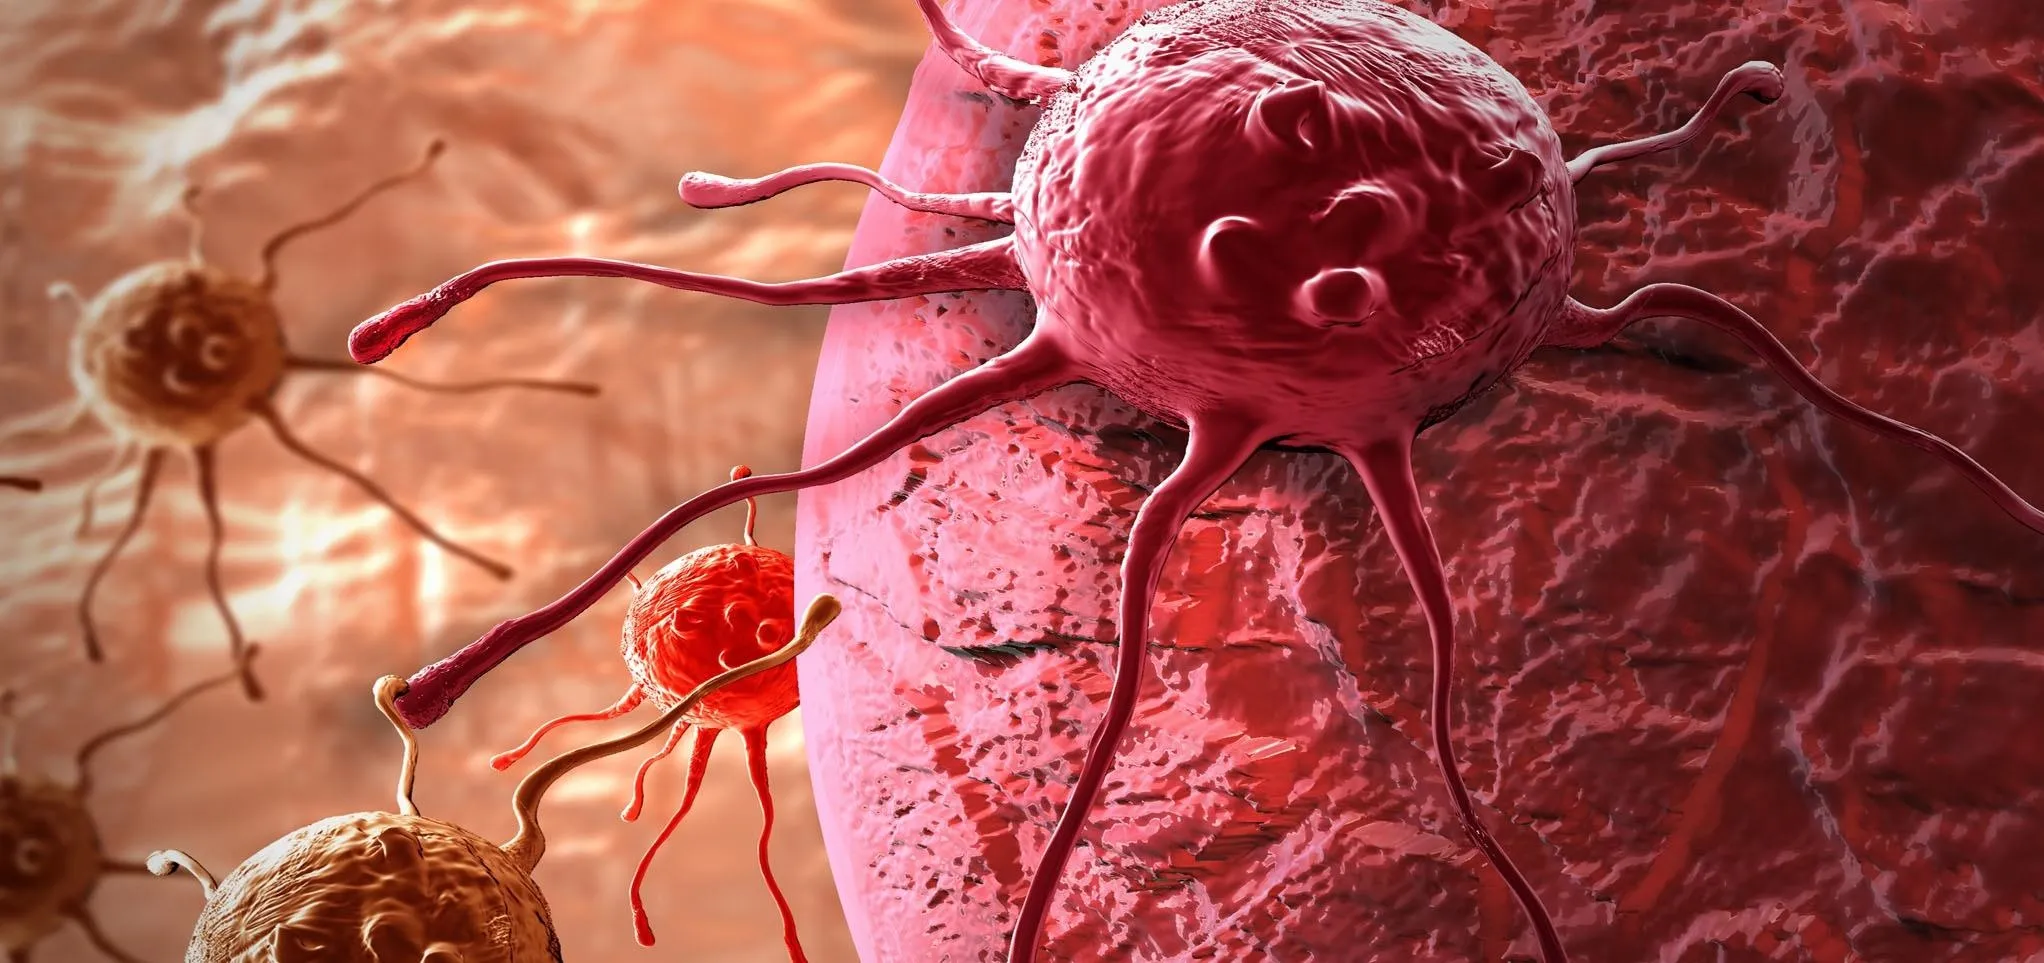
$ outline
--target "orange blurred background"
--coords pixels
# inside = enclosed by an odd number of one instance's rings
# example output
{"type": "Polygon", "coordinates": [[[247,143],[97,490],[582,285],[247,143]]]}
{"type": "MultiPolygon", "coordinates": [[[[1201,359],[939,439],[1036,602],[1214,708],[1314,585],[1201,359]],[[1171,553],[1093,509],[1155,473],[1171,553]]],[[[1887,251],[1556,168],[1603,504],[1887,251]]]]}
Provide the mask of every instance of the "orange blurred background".
{"type": "MultiPolygon", "coordinates": [[[[482,260],[527,255],[592,253],[778,281],[838,269],[865,197],[852,185],[816,186],[752,208],[693,212],[674,195],[675,178],[695,168],[742,176],[821,159],[878,165],[926,38],[912,4],[871,0],[634,2],[65,2],[0,7],[0,433],[0,473],[42,477],[43,493],[0,492],[0,682],[22,692],[22,764],[68,780],[77,744],[225,665],[225,635],[204,591],[205,524],[187,458],[171,457],[144,527],[102,586],[96,606],[110,663],[86,664],[72,607],[91,567],[130,512],[137,473],[131,469],[104,487],[94,530],[74,538],[81,494],[116,446],[95,421],[51,434],[73,396],[65,371],[75,309],[44,291],[67,281],[89,296],[134,267],[183,254],[188,228],[177,201],[187,182],[200,185],[207,260],[252,278],[264,239],[410,164],[436,135],[450,147],[433,171],[284,253],[277,299],[296,353],[339,359],[353,323],[482,260]]],[[[373,678],[408,673],[499,621],[554,599],[667,506],[722,480],[737,461],[766,472],[796,467],[825,308],[765,308],[605,280],[506,284],[469,304],[388,364],[394,371],[434,379],[540,376],[600,382],[599,400],[527,392],[435,397],[353,374],[291,374],[277,406],[308,444],[371,476],[447,534],[518,569],[504,584],[420,539],[349,483],[294,458],[253,424],[219,446],[229,599],[261,656],[270,701],[252,706],[228,688],[99,757],[93,807],[114,858],[181,847],[222,875],[274,837],[329,814],[389,807],[400,745],[369,700],[373,678]]],[[[646,816],[631,826],[617,820],[639,752],[594,765],[557,787],[543,812],[552,846],[540,871],[568,959],[783,960],[779,921],[753,860],[759,818],[735,740],[725,740],[699,801],[646,884],[660,949],[637,950],[624,901],[633,863],[679,800],[684,765],[676,758],[656,771],[646,816]]],[[[495,672],[423,739],[420,808],[500,840],[511,834],[510,791],[531,762],[644,720],[566,730],[510,774],[487,764],[547,717],[608,706],[629,681],[617,655],[621,594],[495,672]]],[[[778,815],[773,859],[814,961],[853,960],[815,822],[798,711],[771,732],[778,815]]],[[[93,906],[113,941],[143,960],[179,959],[202,900],[188,878],[110,877],[93,906]]],[[[738,536],[742,508],[693,527],[654,561],[738,536]]],[[[793,551],[793,498],[762,503],[761,543],[793,551]]],[[[39,961],[97,958],[74,928],[36,948],[39,961]]]]}

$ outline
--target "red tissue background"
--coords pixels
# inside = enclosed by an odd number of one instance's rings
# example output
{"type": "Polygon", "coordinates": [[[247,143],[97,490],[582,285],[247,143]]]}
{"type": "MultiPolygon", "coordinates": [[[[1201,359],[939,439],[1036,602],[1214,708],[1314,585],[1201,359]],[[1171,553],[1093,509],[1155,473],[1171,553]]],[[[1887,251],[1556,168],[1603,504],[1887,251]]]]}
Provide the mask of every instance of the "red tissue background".
{"type": "MultiPolygon", "coordinates": [[[[1420,437],[1415,466],[1458,600],[1457,737],[1488,822],[1532,878],[1578,960],[2044,960],[2044,754],[2027,735],[2044,675],[2038,539],[1925,454],[1826,421],[1731,341],[1693,323],[1661,321],[1599,351],[1542,353],[1515,381],[1420,437]]],[[[1753,59],[1782,65],[1788,92],[1772,107],[1744,100],[1692,147],[1595,173],[1581,183],[1577,297],[1600,307],[1651,281],[1682,281],[1720,293],[1766,321],[1822,378],[1852,398],[1948,436],[2033,498],[2044,498],[2035,413],[2044,384],[2037,199],[2044,184],[2043,10],[2011,4],[1436,4],[1419,6],[1513,71],[1549,111],[1570,152],[1679,126],[1729,68],[1753,59]]],[[[1459,831],[1425,751],[1429,646],[1405,581],[1354,474],[1333,455],[1261,453],[1186,526],[1158,595],[1146,695],[1053,910],[1048,956],[1059,959],[1532,960],[1524,914],[1459,831]]],[[[965,421],[850,482],[801,496],[799,593],[837,591],[848,611],[802,671],[819,810],[856,942],[871,960],[994,959],[1106,702],[1119,559],[1136,506],[1183,454],[1183,438],[1091,387],[1075,387],[965,421]]],[[[969,294],[836,309],[812,401],[807,461],[832,454],[938,381],[1015,344],[1030,318],[1021,296],[969,294]]],[[[926,56],[884,173],[924,190],[1000,189],[1032,115],[979,97],[957,67],[926,56]]],[[[1128,4],[959,2],[961,24],[994,47],[1075,65],[1132,15],[1128,4]]],[[[990,230],[872,203],[851,254],[856,264],[986,238],[990,230]]]]}
{"type": "MultiPolygon", "coordinates": [[[[2033,736],[2044,679],[2044,544],[1927,456],[1825,421],[1728,341],[1690,324],[1654,321],[1611,350],[1537,355],[1521,376],[1420,438],[1417,471],[1458,599],[1460,746],[1486,818],[1541,890],[1579,961],[2044,961],[2044,746],[2033,736]]],[[[772,280],[824,274],[844,263],[865,192],[823,185],[736,211],[690,212],[672,190],[690,168],[742,176],[821,159],[879,166],[928,38],[910,0],[393,2],[80,0],[0,6],[0,472],[43,477],[44,493],[0,492],[0,680],[23,691],[22,763],[60,775],[77,743],[221,665],[222,638],[199,577],[206,530],[183,467],[169,469],[147,525],[100,595],[111,663],[84,664],[70,605],[133,495],[133,472],[107,486],[95,530],[74,538],[77,498],[113,445],[100,431],[21,435],[60,416],[71,312],[42,291],[67,280],[89,295],[131,267],[184,251],[178,193],[201,182],[208,258],[247,274],[266,235],[409,163],[431,136],[451,143],[436,172],[285,254],[279,300],[294,348],[336,358],[351,324],[482,260],[533,254],[602,254],[772,280]]],[[[665,507],[724,479],[733,463],[783,471],[814,460],[940,380],[1013,343],[1027,317],[1019,296],[974,294],[839,311],[767,308],[592,279],[507,285],[475,300],[386,364],[417,377],[552,376],[601,381],[602,400],[523,395],[420,398],[363,378],[305,376],[286,385],[279,407],[310,443],[375,476],[432,522],[520,570],[504,585],[424,544],[358,493],[245,431],[222,445],[229,592],[262,656],[273,700],[253,707],[224,692],[102,757],[93,808],[114,856],[178,846],[223,872],[279,834],[329,814],[388,805],[398,746],[367,697],[374,676],[408,671],[567,590],[665,507]]],[[[1493,55],[1548,108],[1570,151],[1679,125],[1732,65],[1759,58],[1783,65],[1789,93],[1772,107],[1742,101],[1697,145],[1595,173],[1580,186],[1576,297],[1601,306],[1650,281],[1697,283],[1755,313],[1840,392],[1953,440],[2032,499],[2044,498],[2044,8],[2027,1],[1416,0],[1409,4],[1493,55]]],[[[979,418],[805,503],[799,544],[792,497],[763,502],[761,543],[799,549],[807,591],[838,591],[849,611],[803,661],[806,707],[775,728],[776,866],[815,961],[982,960],[997,946],[1105,697],[1115,563],[1141,492],[1182,454],[1182,438],[1091,390],[1071,389],[979,418]],[[1045,641],[1056,645],[1001,667],[941,649],[1045,641]]],[[[1073,867],[1050,937],[1055,958],[1487,961],[1531,957],[1522,915],[1458,835],[1425,748],[1425,633],[1358,483],[1331,455],[1262,454],[1186,528],[1163,585],[1146,706],[1073,867]]],[[[545,886],[570,960],[779,961],[781,928],[752,862],[757,819],[737,753],[728,751],[647,884],[659,949],[635,948],[623,902],[632,862],[680,794],[680,766],[659,771],[645,821],[617,823],[633,760],[590,766],[549,798],[545,886]]],[[[424,738],[421,808],[504,839],[513,779],[487,761],[551,715],[606,706],[628,682],[616,648],[622,593],[497,671],[424,738]]],[[[960,0],[960,18],[1005,51],[1072,63],[1116,4],[960,0]]],[[[93,902],[111,937],[142,959],[177,959],[200,902],[190,881],[116,877],[93,902]]],[[[920,189],[999,189],[1026,112],[974,102],[949,107],[989,132],[894,169],[920,189]]],[[[985,226],[869,213],[853,261],[965,243],[985,226]]],[[[738,536],[738,508],[691,528],[666,556],[738,536]]],[[[38,947],[37,961],[94,958],[71,930],[38,947]]],[[[923,83],[965,86],[942,60],[923,83]]],[[[550,739],[560,749],[635,722],[550,739]]]]}

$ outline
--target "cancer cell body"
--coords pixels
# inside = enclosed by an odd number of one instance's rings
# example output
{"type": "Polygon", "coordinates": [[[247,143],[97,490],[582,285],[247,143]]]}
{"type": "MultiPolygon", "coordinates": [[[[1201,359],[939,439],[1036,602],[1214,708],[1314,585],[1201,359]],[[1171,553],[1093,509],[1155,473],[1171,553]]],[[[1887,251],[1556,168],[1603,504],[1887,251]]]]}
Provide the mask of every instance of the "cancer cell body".
{"type": "MultiPolygon", "coordinates": [[[[1136,62],[1094,57],[1159,0],[1107,5],[958,0],[946,9],[980,43],[1077,69],[1076,91],[1037,111],[984,98],[979,83],[934,49],[920,66],[881,173],[929,192],[987,190],[1014,174],[1016,232],[1044,239],[1026,248],[1055,257],[1075,225],[1170,223],[1188,243],[1156,250],[1128,237],[1125,259],[1023,263],[1036,298],[978,293],[838,306],[831,314],[809,417],[803,464],[816,465],[886,423],[909,398],[1024,339],[1049,311],[1092,358],[1127,353],[1109,343],[1146,317],[1188,346],[1170,377],[1220,390],[1243,381],[1240,347],[1203,330],[1245,316],[1324,350],[1295,350],[1300,385],[1384,386],[1359,349],[1394,311],[1439,320],[1377,350],[1389,370],[1480,337],[1491,358],[1453,371],[1459,382],[1406,393],[1420,421],[1479,390],[1538,339],[1538,326],[1564,292],[1574,215],[1554,136],[1521,89],[1496,91],[1507,112],[1478,116],[1452,151],[1388,153],[1366,128],[1302,110],[1367,108],[1337,81],[1320,93],[1273,91],[1266,115],[1291,121],[1257,130],[1214,122],[1198,134],[1236,138],[1227,148],[1160,135],[1168,104],[1137,111],[1116,89],[1139,64],[1189,77],[1204,69],[1278,73],[1267,61],[1188,62],[1191,46],[1150,46],[1136,62]],[[1476,248],[1501,260],[1419,265],[1442,250],[1396,239],[1455,219],[1491,236],[1476,248]],[[1531,288],[1533,303],[1477,332],[1456,328],[1456,308],[1531,288]],[[1354,157],[1349,169],[1270,166],[1286,152],[1354,157]],[[1502,165],[1482,144],[1511,139],[1546,169],[1502,165]],[[1144,179],[1129,168],[1146,158],[1071,135],[1149,145],[1144,179]],[[1168,151],[1209,153],[1198,163],[1161,163],[1168,151]],[[1423,168],[1433,156],[1460,157],[1459,167],[1423,168]],[[1457,177],[1491,192],[1441,190],[1457,177]]],[[[1365,610],[1411,603],[1365,492],[1335,455],[1257,454],[1186,527],[1158,588],[1153,680],[1050,913],[1046,959],[1478,960],[1533,948],[1530,933],[1485,861],[1460,836],[1447,795],[1432,781],[1422,705],[1386,703],[1351,675],[1372,648],[1399,647],[1411,679],[1425,679],[1424,645],[1400,619],[1365,618],[1365,610]]],[[[1003,943],[1110,696],[1120,556],[1140,498],[1184,458],[1184,438],[1152,420],[1156,372],[1100,372],[1115,394],[1073,387],[996,409],[924,440],[888,466],[800,494],[797,589],[846,588],[846,644],[820,648],[800,668],[812,775],[831,864],[861,958],[901,963],[978,958],[1003,943]]],[[[846,264],[869,264],[998,237],[1003,229],[905,210],[878,198],[868,204],[846,264]]],[[[1480,803],[1489,824],[1561,915],[1582,911],[1534,835],[1480,803]]],[[[1158,97],[1178,90],[1197,114],[1196,84],[1143,88],[1158,97]]],[[[1474,95],[1441,110],[1489,111],[1474,95]]]]}
{"type": "Polygon", "coordinates": [[[484,963],[559,963],[561,955],[546,901],[532,879],[500,846],[465,829],[430,817],[364,811],[325,819],[288,834],[261,850],[220,881],[199,918],[186,957],[187,963],[484,963]]]}

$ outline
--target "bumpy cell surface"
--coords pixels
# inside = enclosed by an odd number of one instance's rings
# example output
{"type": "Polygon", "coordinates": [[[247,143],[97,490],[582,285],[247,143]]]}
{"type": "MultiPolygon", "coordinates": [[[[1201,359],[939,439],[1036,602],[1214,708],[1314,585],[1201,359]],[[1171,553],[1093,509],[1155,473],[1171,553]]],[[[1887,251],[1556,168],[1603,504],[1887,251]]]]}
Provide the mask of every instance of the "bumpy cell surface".
{"type": "MultiPolygon", "coordinates": [[[[669,707],[685,693],[728,668],[765,656],[787,644],[794,634],[793,563],[787,554],[756,545],[721,543],[684,555],[657,572],[634,596],[623,627],[623,654],[634,680],[661,710],[669,707]]],[[[760,729],[793,710],[800,701],[796,673],[789,666],[740,680],[703,699],[685,721],[708,729],[760,729]]]]}
{"type": "Polygon", "coordinates": [[[118,432],[148,444],[194,447],[213,442],[251,419],[254,405],[272,393],[284,373],[286,353],[280,322],[267,294],[257,285],[196,262],[165,262],[134,271],[108,287],[90,303],[74,336],[72,378],[97,415],[118,432]]]}
{"type": "Polygon", "coordinates": [[[187,963],[557,963],[562,959],[545,899],[527,873],[496,844],[462,828],[435,819],[378,812],[338,816],[309,825],[263,848],[223,880],[201,914],[186,955],[187,963]]]}
{"type": "Polygon", "coordinates": [[[1150,13],[1078,70],[1032,130],[1014,174],[1015,250],[1040,309],[1039,325],[1072,340],[1068,353],[1118,396],[1169,421],[1218,405],[1310,444],[1352,438],[1363,413],[1433,419],[1489,385],[1532,350],[1565,295],[1574,227],[1573,198],[1559,140],[1520,82],[1471,46],[1427,20],[1388,5],[1330,1],[1279,4],[1197,0],[1150,13]]]}

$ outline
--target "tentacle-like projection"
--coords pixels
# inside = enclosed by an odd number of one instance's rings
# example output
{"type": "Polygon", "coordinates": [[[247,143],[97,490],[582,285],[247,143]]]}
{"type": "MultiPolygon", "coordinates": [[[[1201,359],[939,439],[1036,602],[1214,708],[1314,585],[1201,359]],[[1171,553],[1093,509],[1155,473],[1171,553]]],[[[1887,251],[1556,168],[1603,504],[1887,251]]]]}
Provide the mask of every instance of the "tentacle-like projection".
{"type": "Polygon", "coordinates": [[[138,530],[145,517],[162,464],[164,453],[161,448],[150,448],[145,456],[129,518],[89,574],[78,603],[77,612],[87,656],[91,662],[104,661],[104,652],[99,642],[97,629],[91,614],[92,601],[102,580],[138,530]]]}
{"type": "Polygon", "coordinates": [[[276,259],[285,246],[297,239],[342,222],[378,195],[423,175],[445,150],[445,142],[436,138],[428,145],[420,159],[412,167],[374,182],[325,214],[282,229],[263,244],[260,250],[262,272],[257,284],[264,291],[273,291],[277,282],[276,259]]]}
{"type": "Polygon", "coordinates": [[[801,949],[795,920],[791,908],[774,875],[770,864],[769,845],[775,821],[775,810],[770,788],[767,761],[767,734],[765,725],[743,730],[749,773],[761,810],[763,823],[758,843],[758,859],[763,878],[780,913],[784,928],[784,944],[790,955],[791,963],[807,963],[805,955],[801,949]]]}
{"type": "Polygon", "coordinates": [[[620,813],[620,820],[624,822],[635,822],[644,810],[646,782],[653,768],[675,752],[692,728],[688,723],[681,723],[673,727],[663,745],[637,767],[633,778],[631,795],[627,805],[620,813]]]}
{"type": "Polygon", "coordinates": [[[109,480],[125,470],[142,447],[133,441],[125,441],[118,444],[109,460],[88,484],[82,496],[80,520],[74,534],[81,537],[90,531],[93,524],[99,492],[109,480]]]}
{"type": "Polygon", "coordinates": [[[916,255],[849,270],[821,278],[786,282],[761,282],[601,258],[571,257],[520,259],[493,262],[473,269],[358,325],[349,336],[350,356],[364,364],[382,360],[408,339],[487,287],[505,280],[547,277],[618,277],[772,305],[843,304],[958,291],[1025,288],[1025,281],[1013,255],[1011,237],[925,255],[916,255]]]}
{"type": "Polygon", "coordinates": [[[103,954],[117,963],[142,963],[142,961],[115,945],[101,927],[95,916],[85,906],[81,905],[70,910],[70,917],[81,929],[91,944],[103,954]]]}
{"type": "Polygon", "coordinates": [[[1429,711],[1436,761],[1467,834],[1502,876],[1534,926],[1545,963],[1566,963],[1568,957],[1550,916],[1531,885],[1481,823],[1461,775],[1452,738],[1452,692],[1455,645],[1453,609],[1443,568],[1411,471],[1411,432],[1399,432],[1384,440],[1364,444],[1342,452],[1361,475],[1381,521],[1420,604],[1432,641],[1434,667],[1429,711]]]}
{"type": "Polygon", "coordinates": [[[965,34],[948,16],[936,0],[917,0],[918,5],[937,44],[953,62],[988,89],[1010,99],[1032,103],[1041,102],[1066,85],[1074,77],[1070,71],[1028,63],[1001,53],[965,34]]]}
{"type": "Polygon", "coordinates": [[[1713,294],[1688,285],[1663,283],[1642,287],[1610,309],[1595,309],[1571,300],[1566,303],[1564,316],[1543,343],[1558,347],[1593,347],[1606,341],[1631,324],[1651,317],[1676,317],[1701,322],[1730,335],[1756,353],[1789,386],[1821,411],[1875,434],[1925,451],[1957,470],[2005,512],[2030,529],[2044,534],[2044,512],[1960,449],[1936,435],[1865,408],[1841,396],[1812,375],[1796,358],[1791,350],[1748,313],[1713,294]]]}
{"type": "Polygon", "coordinates": [[[207,520],[209,537],[205,566],[205,578],[209,595],[229,635],[230,655],[236,665],[242,668],[242,682],[245,695],[253,701],[262,701],[263,691],[245,656],[247,644],[243,631],[227,600],[221,577],[220,564],[224,533],[218,497],[214,445],[208,444],[192,450],[191,454],[195,471],[197,491],[207,520]]]}
{"type": "MultiPolygon", "coordinates": [[[[234,670],[194,682],[178,692],[152,712],[140,718],[104,731],[87,740],[78,750],[75,759],[77,773],[76,790],[81,796],[88,794],[92,785],[91,762],[98,753],[115,742],[158,725],[190,701],[209,690],[239,679],[247,669],[244,665],[237,665],[234,670]]],[[[252,662],[260,650],[258,646],[247,646],[242,656],[242,663],[252,662]]]]}
{"type": "Polygon", "coordinates": [[[42,489],[43,484],[40,479],[23,476],[0,476],[0,487],[7,487],[30,492],[38,492],[42,489]]]}
{"type": "Polygon", "coordinates": [[[427,392],[449,394],[470,394],[503,389],[519,389],[549,391],[593,397],[601,393],[600,387],[592,383],[547,379],[511,378],[449,383],[424,381],[378,367],[367,367],[350,362],[291,356],[286,363],[293,369],[315,372],[349,374],[363,374],[386,379],[409,388],[427,392]]]}
{"type": "Polygon", "coordinates": [[[1746,93],[1763,103],[1772,103],[1782,95],[1785,87],[1782,72],[1774,65],[1760,60],[1743,64],[1725,74],[1702,108],[1678,129],[1649,137],[1590,149],[1568,162],[1567,169],[1573,183],[1578,182],[1595,168],[1645,155],[1681,147],[1695,140],[1735,96],[1746,93]]]}
{"type": "Polygon", "coordinates": [[[373,684],[373,695],[376,706],[389,722],[400,738],[404,750],[394,796],[400,815],[418,816],[419,812],[413,799],[413,792],[419,760],[419,745],[415,735],[404,723],[395,708],[395,698],[402,692],[404,683],[395,676],[383,676],[373,684]]]}
{"type": "Polygon", "coordinates": [[[181,870],[185,871],[199,883],[203,898],[208,901],[212,899],[217,886],[217,879],[196,859],[180,850],[171,849],[153,852],[147,859],[145,866],[146,871],[158,877],[167,877],[181,870]]]}
{"type": "Polygon", "coordinates": [[[987,410],[1079,380],[1082,373],[1056,341],[1035,332],[1014,349],[956,377],[909,404],[890,421],[844,451],[816,465],[791,473],[746,476],[709,490],[671,510],[629,542],[593,575],[560,599],[529,614],[507,620],[450,657],[416,672],[399,707],[413,727],[424,728],[438,720],[477,679],[527,644],[558,630],[600,598],[667,539],[701,516],[744,499],[829,484],[871,468],[913,442],[987,410]]]}
{"type": "Polygon", "coordinates": [[[910,191],[867,168],[841,163],[817,163],[791,168],[758,178],[738,179],[702,172],[692,172],[682,177],[677,189],[684,202],[698,208],[710,209],[746,205],[770,198],[797,187],[827,181],[847,181],[863,184],[905,209],[929,213],[973,218],[1004,224],[1013,224],[1013,196],[1003,192],[945,194],[910,191]]]}
{"type": "Polygon", "coordinates": [[[604,721],[620,717],[634,710],[644,703],[646,696],[642,688],[635,683],[611,706],[599,712],[563,715],[546,722],[533,732],[523,744],[492,758],[491,765],[501,772],[515,764],[536,748],[544,736],[560,726],[572,723],[604,721]]]}
{"type": "Polygon", "coordinates": [[[273,407],[266,402],[259,402],[254,410],[269,427],[280,445],[304,460],[349,480],[390,511],[422,537],[451,553],[483,569],[500,580],[510,579],[512,572],[510,567],[453,541],[440,533],[415,514],[398,502],[378,482],[312,449],[296,437],[273,407]]]}
{"type": "MultiPolygon", "coordinates": [[[[690,759],[683,799],[675,812],[640,860],[630,884],[629,898],[637,942],[643,946],[655,946],[655,939],[642,895],[643,883],[657,854],[676,830],[691,808],[703,783],[713,748],[721,730],[701,727],[694,729],[690,742],[690,759]]],[[[677,726],[675,732],[679,732],[686,726],[677,726]]]]}
{"type": "Polygon", "coordinates": [[[1136,515],[1121,568],[1122,591],[1117,614],[1119,640],[1112,689],[1105,715],[1090,744],[1079,777],[1039,861],[1012,933],[1007,963],[1034,963],[1044,924],[1063,871],[1135,711],[1145,673],[1150,612],[1165,563],[1186,519],[1241,467],[1268,435],[1260,426],[1207,417],[1190,419],[1189,445],[1183,462],[1157,487],[1136,515]]]}

